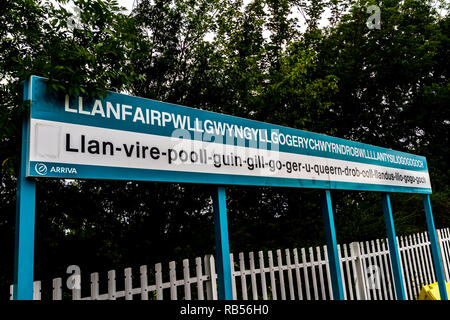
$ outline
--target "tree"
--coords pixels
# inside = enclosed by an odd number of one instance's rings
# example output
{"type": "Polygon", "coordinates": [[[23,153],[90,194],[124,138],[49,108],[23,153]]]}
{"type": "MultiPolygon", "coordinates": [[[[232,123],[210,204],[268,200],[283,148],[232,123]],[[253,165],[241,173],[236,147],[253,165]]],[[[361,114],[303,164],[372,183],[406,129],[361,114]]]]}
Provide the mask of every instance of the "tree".
{"type": "MultiPolygon", "coordinates": [[[[2,212],[0,225],[2,240],[6,245],[10,259],[1,265],[1,285],[9,284],[12,278],[14,209],[15,203],[15,184],[20,152],[20,133],[22,118],[27,113],[27,103],[22,102],[20,82],[33,74],[47,77],[50,90],[101,97],[105,89],[120,90],[126,89],[138,77],[129,62],[133,58],[134,51],[141,43],[135,20],[121,13],[116,1],[90,1],[78,0],[74,3],[81,9],[77,28],[71,28],[73,16],[67,10],[52,2],[25,0],[21,1],[8,1],[2,5],[0,28],[0,75],[3,80],[0,89],[0,141],[1,177],[2,183],[0,187],[2,197],[1,206],[2,212]]],[[[52,195],[72,188],[62,181],[47,182],[41,181],[38,196],[40,203],[37,209],[37,248],[47,254],[55,248],[61,250],[56,239],[62,239],[67,227],[66,223],[57,223],[71,204],[70,198],[62,206],[64,210],[53,216],[46,216],[45,210],[50,207],[54,208],[58,206],[53,197],[42,197],[44,191],[52,195]]],[[[44,254],[43,260],[50,258],[44,254]]]]}
{"type": "MultiPolygon", "coordinates": [[[[264,0],[242,1],[170,0],[140,1],[131,15],[125,15],[113,0],[75,1],[81,13],[75,17],[57,2],[32,0],[7,1],[0,14],[0,151],[1,169],[0,234],[11,258],[0,264],[0,284],[5,287],[11,283],[16,174],[18,167],[21,117],[27,113],[27,104],[22,102],[20,82],[32,74],[49,77],[49,89],[75,95],[102,96],[107,89],[326,134],[428,156],[434,191],[432,198],[437,227],[449,225],[449,143],[448,139],[449,113],[449,16],[439,16],[429,0],[383,1],[381,30],[367,29],[367,7],[373,1],[280,1],[264,0]],[[302,30],[292,14],[300,9],[307,19],[306,29],[302,30]],[[331,11],[329,27],[320,27],[322,14],[331,11]]],[[[67,265],[76,264],[86,271],[98,271],[197,256],[214,251],[210,186],[116,181],[38,181],[36,276],[44,280],[65,273],[67,265]]],[[[231,250],[235,252],[323,244],[323,232],[318,191],[262,187],[258,188],[227,187],[231,250]]],[[[345,242],[385,237],[379,194],[337,191],[333,195],[338,241],[345,242]]],[[[392,196],[398,234],[424,230],[423,208],[418,196],[398,194],[392,196]]]]}
{"type": "MultiPolygon", "coordinates": [[[[335,130],[336,136],[422,155],[427,157],[434,194],[432,198],[438,225],[448,225],[448,217],[446,210],[449,202],[443,203],[443,198],[448,198],[449,168],[443,159],[449,158],[448,139],[449,114],[448,101],[448,69],[442,59],[448,52],[448,16],[440,17],[430,1],[393,1],[383,1],[381,8],[381,30],[367,28],[366,23],[368,16],[366,9],[372,2],[360,1],[341,17],[338,26],[328,29],[326,35],[310,44],[318,52],[317,67],[318,77],[332,73],[338,80],[337,85],[339,89],[330,99],[334,103],[325,117],[331,121],[329,127],[335,130]]],[[[397,195],[392,199],[400,205],[396,206],[396,216],[400,219],[399,230],[409,232],[424,228],[423,209],[419,198],[406,195],[397,195]],[[399,218],[408,216],[408,221],[399,218]]],[[[365,210],[373,215],[379,214],[379,208],[372,204],[379,202],[378,195],[368,194],[364,196],[365,210]]],[[[351,215],[351,209],[347,209],[347,214],[351,215]]]]}

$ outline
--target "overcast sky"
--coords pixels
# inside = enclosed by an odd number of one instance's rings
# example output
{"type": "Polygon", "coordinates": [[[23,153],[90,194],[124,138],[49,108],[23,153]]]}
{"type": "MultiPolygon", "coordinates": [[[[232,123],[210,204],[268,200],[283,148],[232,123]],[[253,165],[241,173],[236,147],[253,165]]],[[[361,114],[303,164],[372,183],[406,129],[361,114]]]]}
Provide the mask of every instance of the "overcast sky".
{"type": "Polygon", "coordinates": [[[119,5],[124,7],[127,8],[128,12],[130,12],[132,8],[134,1],[135,0],[118,0],[119,5]]]}
{"type": "MultiPolygon", "coordinates": [[[[135,0],[117,0],[119,5],[124,7],[126,8],[128,13],[131,12],[133,5],[135,0]]],[[[329,12],[327,10],[322,17],[320,25],[323,26],[328,24],[328,20],[327,20],[329,16],[329,12]]],[[[297,12],[298,13],[293,13],[300,19],[298,20],[303,21],[304,20],[302,16],[297,12]]],[[[250,0],[244,0],[244,5],[250,2],[250,0]]],[[[307,27],[304,24],[303,29],[307,27]]]]}

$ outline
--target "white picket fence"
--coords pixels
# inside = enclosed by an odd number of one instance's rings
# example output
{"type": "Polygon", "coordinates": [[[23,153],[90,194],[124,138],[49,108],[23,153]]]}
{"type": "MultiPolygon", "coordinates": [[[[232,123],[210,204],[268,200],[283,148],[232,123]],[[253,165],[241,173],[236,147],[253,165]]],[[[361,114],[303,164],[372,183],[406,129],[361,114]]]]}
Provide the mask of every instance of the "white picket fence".
{"type": "MultiPolygon", "coordinates": [[[[333,298],[330,279],[326,246],[290,249],[253,253],[239,253],[237,261],[232,253],[231,256],[233,300],[259,299],[268,300],[325,300],[333,298]]],[[[62,278],[53,279],[52,300],[60,300],[67,297],[76,300],[111,300],[120,299],[131,300],[138,297],[143,300],[156,299],[217,300],[217,275],[215,271],[215,262],[213,255],[206,255],[203,259],[199,257],[195,259],[195,268],[188,259],[183,259],[181,271],[174,260],[168,264],[168,272],[163,270],[162,263],[157,263],[152,270],[145,265],[140,267],[138,276],[133,276],[131,268],[125,268],[123,281],[117,281],[115,269],[107,273],[107,288],[103,282],[105,294],[100,292],[100,275],[96,272],[90,274],[90,295],[82,298],[80,289],[67,290],[62,278]],[[123,290],[117,290],[117,285],[123,286],[123,290]],[[149,279],[153,280],[151,285],[149,279]]],[[[386,239],[338,245],[345,298],[351,300],[395,300],[395,294],[388,248],[386,239]]],[[[399,249],[407,298],[411,300],[416,299],[423,285],[436,282],[428,237],[426,232],[398,238],[399,249]]],[[[446,228],[437,231],[446,281],[450,281],[450,229],[446,228]]],[[[34,281],[34,299],[41,300],[41,281],[34,281]]]]}

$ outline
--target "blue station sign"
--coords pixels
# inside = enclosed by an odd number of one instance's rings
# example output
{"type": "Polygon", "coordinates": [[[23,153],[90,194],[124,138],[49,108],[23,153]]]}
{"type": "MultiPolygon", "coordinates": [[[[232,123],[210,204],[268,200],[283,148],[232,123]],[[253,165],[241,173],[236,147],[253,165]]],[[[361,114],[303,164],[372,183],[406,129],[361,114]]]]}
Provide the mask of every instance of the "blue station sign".
{"type": "Polygon", "coordinates": [[[397,192],[432,193],[426,158],[420,156],[329,136],[153,100],[108,91],[103,99],[81,97],[58,96],[47,91],[45,78],[33,76],[25,83],[25,89],[31,104],[28,131],[27,177],[41,177],[79,179],[112,179],[196,183],[314,188],[397,192]]]}

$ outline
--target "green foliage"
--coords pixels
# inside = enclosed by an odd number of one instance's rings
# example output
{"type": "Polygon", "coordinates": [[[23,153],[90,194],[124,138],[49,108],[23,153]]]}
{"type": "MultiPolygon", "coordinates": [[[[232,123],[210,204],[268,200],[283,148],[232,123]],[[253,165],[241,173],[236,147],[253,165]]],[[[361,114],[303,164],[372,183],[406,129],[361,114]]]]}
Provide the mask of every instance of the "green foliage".
{"type": "MultiPolygon", "coordinates": [[[[2,199],[0,204],[1,220],[1,239],[8,250],[8,258],[0,267],[2,284],[11,282],[12,252],[14,240],[13,236],[15,195],[15,176],[17,172],[20,146],[20,133],[22,118],[27,112],[27,103],[22,102],[21,82],[33,74],[49,78],[49,90],[100,97],[106,89],[117,90],[128,89],[133,81],[139,77],[132,68],[130,61],[136,58],[134,52],[141,44],[138,25],[134,19],[121,13],[115,1],[74,1],[81,10],[80,21],[76,28],[70,28],[71,14],[57,2],[24,0],[21,1],[7,1],[1,5],[0,38],[0,132],[1,191],[2,199]]],[[[42,221],[37,220],[38,239],[48,227],[48,247],[45,241],[43,246],[38,245],[38,252],[42,248],[51,248],[61,250],[60,243],[70,242],[70,237],[65,237],[66,223],[56,224],[56,216],[44,215],[42,221]]],[[[43,188],[57,194],[71,189],[62,182],[40,182],[43,188]]],[[[52,201],[50,197],[39,202],[38,212],[47,206],[47,201],[52,201]]],[[[43,266],[49,258],[48,251],[43,256],[43,266]]],[[[72,205],[70,200],[60,206],[65,207],[72,205]]]]}
{"type": "MultiPolygon", "coordinates": [[[[324,36],[311,42],[311,46],[318,51],[317,71],[320,77],[331,73],[336,77],[338,90],[332,98],[333,104],[326,116],[330,121],[329,125],[337,136],[422,155],[427,157],[435,197],[441,201],[449,196],[448,185],[450,178],[447,160],[450,156],[448,134],[450,114],[448,95],[448,82],[449,74],[448,63],[444,62],[449,53],[448,30],[449,16],[441,18],[428,1],[393,1],[383,1],[381,8],[381,29],[368,29],[365,25],[367,17],[366,10],[367,1],[361,1],[342,17],[336,27],[329,28],[324,36]]],[[[412,201],[410,195],[396,195],[395,200],[399,205],[396,209],[400,234],[424,229],[421,200],[416,199],[412,201]]],[[[437,221],[448,221],[448,210],[444,210],[445,206],[439,205],[434,210],[437,221]]],[[[367,208],[371,215],[375,215],[379,207],[367,208]]],[[[344,208],[345,215],[350,215],[354,207],[344,208]]],[[[368,220],[369,226],[374,225],[368,220]]]]}

